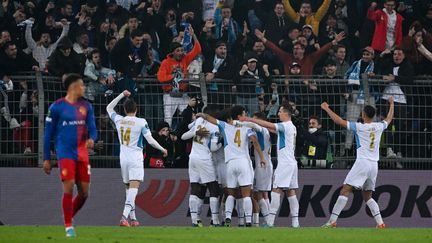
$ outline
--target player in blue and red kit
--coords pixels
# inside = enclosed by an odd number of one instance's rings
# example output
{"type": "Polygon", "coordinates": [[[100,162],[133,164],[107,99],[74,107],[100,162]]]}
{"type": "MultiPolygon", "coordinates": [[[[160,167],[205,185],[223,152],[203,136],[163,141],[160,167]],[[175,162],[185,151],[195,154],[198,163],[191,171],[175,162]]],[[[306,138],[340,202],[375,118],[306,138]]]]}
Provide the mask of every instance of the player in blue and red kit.
{"type": "Polygon", "coordinates": [[[46,118],[46,123],[44,139],[44,157],[43,170],[49,175],[51,171],[50,158],[50,140],[54,138],[60,176],[63,183],[63,193],[62,206],[67,237],[75,237],[76,235],[72,223],[72,219],[85,202],[88,196],[90,177],[90,167],[87,147],[92,148],[96,139],[97,134],[94,115],[92,105],[82,98],[85,91],[85,87],[81,76],[77,74],[71,74],[65,78],[64,83],[67,93],[65,97],[54,102],[49,108],[48,114],[46,118]],[[77,185],[78,193],[73,199],[73,191],[75,183],[77,185]]]}

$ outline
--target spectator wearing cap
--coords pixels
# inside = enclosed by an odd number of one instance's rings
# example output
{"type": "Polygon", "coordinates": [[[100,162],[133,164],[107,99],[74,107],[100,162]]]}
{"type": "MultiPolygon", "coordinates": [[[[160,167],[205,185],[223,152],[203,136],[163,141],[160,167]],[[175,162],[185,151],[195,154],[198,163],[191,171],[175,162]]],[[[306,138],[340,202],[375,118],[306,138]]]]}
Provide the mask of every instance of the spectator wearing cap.
{"type": "Polygon", "coordinates": [[[147,59],[148,46],[146,42],[144,41],[143,32],[139,30],[136,30],[131,33],[131,35],[119,40],[112,51],[111,56],[112,68],[118,72],[119,78],[117,83],[116,81],[116,90],[120,91],[124,90],[128,90],[135,94],[136,90],[136,84],[134,78],[136,78],[140,73],[144,64],[147,59]]]}
{"type": "Polygon", "coordinates": [[[272,42],[276,43],[280,41],[287,34],[290,27],[294,25],[292,21],[287,15],[284,10],[284,5],[280,2],[275,2],[273,12],[266,12],[265,1],[259,0],[255,1],[254,9],[255,13],[259,19],[263,22],[263,29],[265,30],[268,37],[272,42]]]}
{"type": "MultiPolygon", "coordinates": [[[[365,96],[364,86],[362,78],[362,74],[366,74],[369,76],[374,75],[375,65],[373,60],[375,55],[375,51],[372,47],[368,46],[362,50],[362,58],[352,64],[346,73],[344,78],[348,79],[347,96],[348,97],[346,119],[351,122],[357,122],[364,105],[368,105],[375,106],[375,100],[373,96],[370,96],[367,100],[365,96]]],[[[341,155],[348,155],[349,151],[352,147],[354,135],[351,131],[347,131],[344,147],[341,150],[341,155]]]]}
{"type": "Polygon", "coordinates": [[[385,8],[381,9],[375,10],[377,6],[377,2],[372,2],[367,12],[367,16],[370,20],[375,22],[375,30],[371,46],[373,49],[379,52],[382,52],[386,49],[390,50],[402,43],[402,24],[403,18],[400,14],[395,11],[396,4],[396,0],[385,0],[384,7],[385,8]]]}
{"type": "Polygon", "coordinates": [[[59,42],[55,51],[51,55],[47,64],[48,70],[49,73],[55,76],[61,76],[67,73],[83,73],[84,69],[85,61],[85,56],[81,54],[77,54],[72,48],[72,43],[67,37],[63,37],[59,42]]]}
{"type": "Polygon", "coordinates": [[[214,21],[216,26],[215,31],[216,39],[223,40],[227,43],[228,51],[231,52],[233,48],[238,36],[242,33],[242,29],[240,25],[232,18],[232,13],[230,8],[224,5],[223,1],[219,1],[219,2],[215,11],[214,17],[214,21]]]}
{"type": "Polygon", "coordinates": [[[164,105],[164,120],[171,125],[173,116],[177,110],[182,111],[186,108],[189,98],[186,92],[188,91],[188,84],[186,80],[184,80],[187,73],[189,64],[201,53],[201,46],[191,26],[189,28],[189,32],[193,38],[194,42],[194,46],[190,53],[185,54],[183,47],[179,42],[172,42],[169,49],[170,54],[167,55],[166,59],[162,61],[159,70],[157,74],[157,78],[162,85],[164,105]]]}
{"type": "Polygon", "coordinates": [[[337,35],[332,42],[325,45],[317,51],[309,55],[305,55],[305,46],[299,43],[295,43],[293,46],[293,53],[287,53],[270,41],[266,39],[264,33],[263,33],[257,29],[255,31],[255,35],[275,54],[284,65],[284,73],[287,74],[289,73],[289,66],[293,61],[298,63],[302,66],[301,75],[312,75],[313,69],[316,62],[324,55],[329,51],[331,47],[337,45],[339,41],[343,40],[345,38],[345,34],[343,32],[337,35]]]}
{"type": "Polygon", "coordinates": [[[153,138],[162,146],[167,149],[168,155],[165,159],[162,154],[159,150],[155,149],[147,143],[146,146],[145,163],[146,167],[155,168],[163,168],[168,167],[168,163],[173,162],[174,154],[175,150],[174,149],[177,138],[171,131],[169,124],[166,122],[160,122],[157,126],[156,130],[152,134],[153,138]]]}
{"type": "MultiPolygon", "coordinates": [[[[395,106],[394,111],[396,119],[392,124],[394,128],[387,138],[387,143],[392,144],[392,147],[388,146],[387,151],[387,156],[394,157],[394,154],[400,153],[406,157],[408,151],[405,146],[400,146],[403,142],[407,140],[406,132],[408,131],[407,110],[407,104],[410,103],[406,94],[412,94],[412,88],[414,72],[414,69],[412,65],[406,57],[403,49],[399,48],[395,48],[392,54],[384,55],[381,59],[381,69],[382,79],[385,83],[382,98],[381,107],[385,107],[390,96],[394,97],[395,106]]],[[[422,104],[413,104],[417,106],[422,104]]]]}
{"type": "Polygon", "coordinates": [[[263,99],[266,94],[270,93],[271,77],[270,73],[268,69],[268,65],[263,65],[259,63],[256,57],[252,55],[245,57],[245,62],[242,66],[239,72],[237,72],[236,77],[234,81],[235,86],[237,100],[236,104],[242,104],[248,110],[249,114],[253,114],[259,110],[259,105],[258,101],[263,99]]]}
{"type": "Polygon", "coordinates": [[[209,103],[217,103],[224,102],[225,94],[221,98],[221,94],[211,93],[214,92],[219,92],[224,93],[229,91],[227,83],[219,85],[217,83],[214,79],[223,79],[232,82],[234,76],[234,72],[235,62],[233,57],[227,53],[226,42],[220,41],[216,43],[214,55],[205,58],[203,65],[203,71],[205,74],[205,78],[207,82],[210,82],[209,90],[210,92],[209,99],[209,103]]]}
{"type": "Polygon", "coordinates": [[[32,32],[33,20],[26,20],[28,21],[26,26],[25,39],[34,59],[39,63],[40,70],[45,70],[47,61],[48,63],[48,58],[56,48],[61,38],[66,37],[68,33],[69,29],[69,25],[65,19],[61,23],[63,27],[62,33],[59,39],[55,43],[51,43],[51,38],[48,32],[40,33],[40,37],[38,43],[33,39],[32,32]]]}
{"type": "Polygon", "coordinates": [[[318,12],[312,13],[311,2],[307,0],[303,0],[301,4],[299,12],[296,12],[291,5],[290,0],[283,0],[283,5],[284,3],[285,10],[290,18],[296,23],[300,24],[304,21],[305,24],[311,25],[313,29],[313,32],[317,37],[319,33],[319,29],[320,21],[323,19],[327,12],[331,3],[331,0],[324,0],[322,4],[317,11],[318,12]]]}
{"type": "MultiPolygon", "coordinates": [[[[302,35],[306,38],[307,42],[307,47],[313,47],[311,48],[314,52],[315,51],[320,49],[320,45],[316,36],[313,32],[312,27],[311,25],[304,25],[302,28],[302,35]]],[[[323,43],[328,43],[332,41],[333,40],[329,40],[329,41],[323,43]]]]}

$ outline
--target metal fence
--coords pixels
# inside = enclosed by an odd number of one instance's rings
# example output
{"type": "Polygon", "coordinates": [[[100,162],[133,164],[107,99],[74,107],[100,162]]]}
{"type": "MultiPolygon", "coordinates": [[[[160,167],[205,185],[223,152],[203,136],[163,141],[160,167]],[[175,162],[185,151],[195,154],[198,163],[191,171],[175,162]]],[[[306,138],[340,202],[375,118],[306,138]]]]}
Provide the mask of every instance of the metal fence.
{"type": "MultiPolygon", "coordinates": [[[[350,166],[355,158],[355,140],[353,134],[334,124],[320,107],[322,101],[327,101],[336,112],[346,119],[356,122],[359,118],[361,109],[366,103],[377,107],[377,120],[385,117],[388,107],[385,99],[389,94],[397,97],[395,105],[395,120],[381,138],[381,155],[380,164],[381,168],[432,169],[432,83],[430,78],[418,77],[409,84],[399,85],[385,82],[378,76],[371,79],[363,76],[361,89],[353,89],[345,80],[319,76],[307,77],[274,77],[265,84],[260,80],[242,80],[236,83],[225,80],[214,80],[206,83],[202,75],[196,79],[189,80],[189,91],[185,97],[176,95],[175,100],[180,101],[172,103],[173,97],[162,91],[160,83],[155,78],[136,79],[137,91],[134,97],[138,104],[138,117],[145,117],[153,131],[159,122],[166,120],[171,124],[174,132],[182,121],[181,111],[187,106],[187,97],[201,97],[204,105],[211,104],[218,105],[219,110],[237,104],[245,106],[251,116],[256,111],[265,112],[269,120],[277,121],[277,111],[279,104],[286,100],[291,102],[296,109],[295,116],[298,126],[307,127],[308,118],[313,115],[322,119],[323,129],[327,135],[330,144],[327,153],[325,168],[345,168],[350,166]]],[[[40,73],[27,73],[11,77],[14,84],[13,90],[2,89],[0,100],[1,115],[0,122],[0,166],[38,166],[42,163],[43,129],[46,110],[51,103],[65,94],[60,78],[44,75],[40,73]]],[[[88,89],[85,96],[93,103],[98,131],[98,138],[95,149],[90,152],[93,167],[118,167],[119,145],[116,132],[105,111],[106,105],[116,96],[116,92],[110,96],[109,88],[95,86],[92,82],[86,81],[88,89]]],[[[185,156],[174,156],[172,166],[177,167],[184,167],[188,164],[185,156]]],[[[177,147],[177,152],[187,156],[187,152],[181,151],[185,147],[177,147]]],[[[305,160],[297,147],[298,161],[305,160]]]]}

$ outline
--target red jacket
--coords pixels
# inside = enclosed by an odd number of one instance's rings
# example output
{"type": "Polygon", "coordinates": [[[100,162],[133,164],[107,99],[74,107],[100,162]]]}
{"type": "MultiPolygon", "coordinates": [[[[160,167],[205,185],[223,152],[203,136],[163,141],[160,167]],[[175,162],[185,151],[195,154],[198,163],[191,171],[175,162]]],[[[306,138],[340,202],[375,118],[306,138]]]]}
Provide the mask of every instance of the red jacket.
{"type": "MultiPolygon", "coordinates": [[[[386,37],[388,21],[388,17],[386,13],[381,9],[377,10],[368,9],[367,15],[368,19],[369,19],[375,22],[375,30],[371,46],[373,49],[381,52],[385,50],[386,44],[386,37]]],[[[396,13],[396,17],[395,34],[394,33],[395,39],[395,45],[398,46],[402,43],[403,34],[402,36],[402,24],[403,18],[400,14],[396,13]]]]}
{"type": "MultiPolygon", "coordinates": [[[[174,77],[173,73],[174,73],[176,68],[180,68],[185,75],[185,77],[188,71],[187,69],[189,65],[195,58],[197,56],[201,53],[201,49],[200,42],[196,41],[192,50],[187,54],[183,58],[180,62],[176,61],[171,54],[167,55],[166,59],[162,61],[157,74],[157,79],[162,83],[167,83],[162,86],[163,92],[170,92],[172,89],[171,81],[172,82],[174,77]]],[[[184,92],[188,90],[188,86],[187,82],[180,82],[179,87],[180,91],[184,92]]]]}

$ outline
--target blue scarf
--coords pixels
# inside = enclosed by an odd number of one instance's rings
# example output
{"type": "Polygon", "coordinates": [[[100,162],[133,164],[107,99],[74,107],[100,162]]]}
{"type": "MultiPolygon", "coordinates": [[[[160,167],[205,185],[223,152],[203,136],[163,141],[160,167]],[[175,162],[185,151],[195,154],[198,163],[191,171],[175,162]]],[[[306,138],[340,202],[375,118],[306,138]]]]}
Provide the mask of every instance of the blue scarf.
{"type": "MultiPolygon", "coordinates": [[[[360,89],[362,89],[361,79],[360,76],[360,72],[361,64],[362,60],[357,60],[359,61],[354,62],[345,74],[345,78],[349,79],[348,80],[348,84],[360,85],[360,89]]],[[[371,61],[364,71],[364,73],[372,73],[374,70],[374,63],[375,62],[371,61]]]]}

